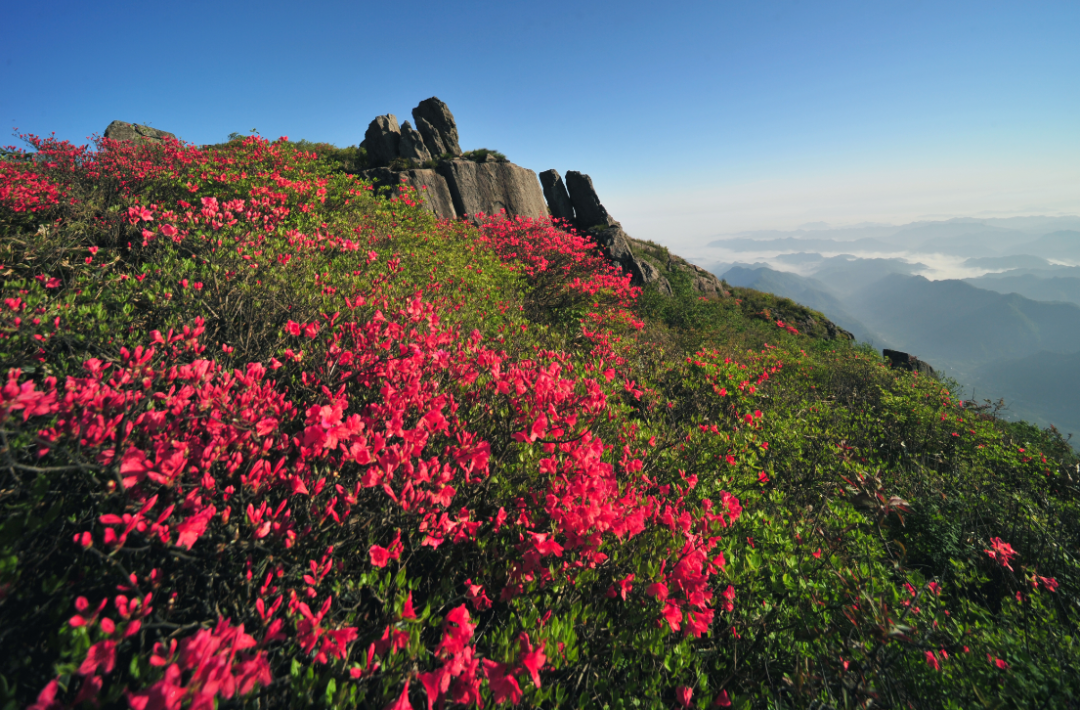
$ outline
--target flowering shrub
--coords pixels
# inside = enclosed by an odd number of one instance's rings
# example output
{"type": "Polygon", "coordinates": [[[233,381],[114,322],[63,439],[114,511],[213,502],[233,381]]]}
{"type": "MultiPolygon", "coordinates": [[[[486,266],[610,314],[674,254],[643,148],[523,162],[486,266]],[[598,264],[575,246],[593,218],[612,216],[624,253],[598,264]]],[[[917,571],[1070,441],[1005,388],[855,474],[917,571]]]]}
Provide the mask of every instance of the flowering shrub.
{"type": "Polygon", "coordinates": [[[5,692],[16,705],[43,709],[106,704],[146,710],[212,707],[221,702],[267,706],[623,705],[684,706],[855,701],[902,705],[966,696],[972,684],[1005,700],[1054,698],[1073,691],[1067,675],[1043,672],[1076,661],[1077,650],[1063,640],[1078,612],[1062,602],[1080,587],[1075,563],[1038,536],[1032,504],[1061,531],[1075,524],[1075,499],[1061,474],[1072,461],[1046,439],[1020,448],[1000,427],[960,408],[940,386],[886,370],[857,348],[833,352],[779,319],[750,318],[726,303],[707,304],[663,325],[643,317],[642,294],[589,240],[550,221],[488,216],[476,224],[437,222],[406,187],[386,197],[296,145],[253,137],[216,147],[137,146],[100,140],[95,150],[27,137],[42,158],[11,164],[9,195],[59,195],[1,203],[3,299],[0,309],[0,469],[0,632],[27,643],[0,644],[5,692]],[[965,536],[942,562],[935,494],[954,497],[965,536]],[[731,336],[679,352],[705,332],[731,336]],[[724,319],[721,326],[688,330],[701,315],[724,319]],[[1016,500],[1012,520],[985,507],[1016,500]],[[665,329],[685,329],[663,347],[652,339],[665,329]],[[1020,654],[1032,637],[1043,655],[1020,654]],[[986,487],[964,498],[970,480],[986,487]],[[19,221],[41,212],[48,224],[19,221]]]}

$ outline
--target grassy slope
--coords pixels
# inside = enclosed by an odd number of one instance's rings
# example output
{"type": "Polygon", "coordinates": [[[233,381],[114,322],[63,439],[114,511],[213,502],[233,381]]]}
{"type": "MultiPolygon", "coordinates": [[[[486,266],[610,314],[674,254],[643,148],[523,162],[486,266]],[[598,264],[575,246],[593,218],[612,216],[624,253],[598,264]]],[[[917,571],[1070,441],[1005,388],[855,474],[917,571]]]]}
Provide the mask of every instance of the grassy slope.
{"type": "MultiPolygon", "coordinates": [[[[310,489],[320,478],[364,494],[341,527],[316,514],[334,492],[274,494],[309,525],[290,546],[285,536],[258,537],[258,521],[239,504],[231,523],[219,513],[188,548],[136,530],[126,549],[102,543],[102,514],[135,514],[146,501],[126,495],[106,446],[60,433],[46,459],[36,456],[35,433],[54,424],[47,411],[12,408],[26,388],[6,388],[0,536],[0,685],[11,707],[25,706],[55,678],[58,697],[71,700],[86,677],[102,678],[101,699],[124,706],[124,689],[163,688],[163,665],[148,663],[155,644],[187,639],[222,615],[255,633],[270,676],[242,689],[247,702],[273,706],[425,704],[424,679],[464,656],[450,648],[465,627],[478,665],[446,680],[449,700],[472,671],[485,704],[516,697],[507,676],[529,704],[627,707],[730,702],[739,707],[860,707],[1069,706],[1077,701],[1079,564],[1076,458],[1052,433],[1005,423],[961,406],[940,383],[890,371],[868,350],[816,337],[814,313],[790,301],[743,289],[730,299],[701,300],[674,274],[674,299],[646,290],[632,307],[645,327],[609,318],[620,306],[610,283],[587,297],[566,287],[569,277],[589,278],[575,249],[546,252],[544,267],[519,266],[549,231],[496,225],[484,235],[465,225],[440,224],[415,207],[372,198],[354,180],[257,141],[208,151],[247,168],[248,178],[218,180],[187,164],[154,178],[131,176],[128,187],[56,168],[50,173],[78,202],[34,213],[2,211],[3,334],[0,369],[22,368],[12,381],[47,388],[47,377],[84,376],[88,357],[120,365],[128,349],[205,318],[204,356],[242,374],[247,362],[280,363],[272,378],[299,412],[273,446],[303,462],[290,443],[326,414],[338,379],[347,390],[347,410],[373,419],[396,391],[445,392],[457,403],[461,428],[490,443],[490,472],[480,485],[454,478],[451,513],[461,508],[479,525],[461,541],[424,545],[423,521],[362,482],[372,467],[330,457],[299,472],[310,489]],[[606,442],[597,464],[618,474],[616,489],[576,493],[595,511],[613,511],[615,498],[642,495],[625,511],[646,510],[643,530],[581,542],[547,504],[562,484],[543,461],[575,444],[543,445],[513,436],[534,426],[536,392],[552,371],[565,373],[567,392],[603,392],[608,404],[573,423],[569,399],[546,411],[568,441],[587,433],[606,442]],[[146,593],[153,568],[165,574],[141,631],[117,641],[116,669],[86,667],[87,649],[113,637],[102,625],[69,625],[77,597],[105,598],[135,570],[146,593]],[[274,641],[252,606],[258,581],[278,568],[280,587],[328,604],[334,628],[356,631],[345,658],[303,647],[304,611],[289,601],[283,637],[274,641]],[[140,248],[141,228],[160,229],[166,211],[211,195],[226,200],[270,197],[264,212],[234,226],[206,219],[175,245],[159,236],[140,248]],[[418,351],[432,368],[445,357],[471,373],[478,342],[520,373],[548,372],[504,394],[492,369],[452,377],[423,369],[409,381],[393,380],[418,351]],[[712,572],[682,565],[710,535],[724,564],[712,572]],[[350,347],[379,377],[344,377],[334,347],[350,347]],[[351,322],[376,334],[367,350],[336,338],[351,322]],[[379,568],[372,545],[393,550],[394,529],[403,530],[400,558],[379,568]],[[692,609],[712,609],[708,633],[687,635],[692,609]],[[999,537],[1018,551],[1008,568],[987,554],[999,537]],[[156,222],[132,225],[127,209],[155,204],[156,222]],[[535,681],[526,666],[533,646],[547,648],[535,681]],[[655,584],[664,581],[684,608],[673,613],[655,584]],[[321,324],[313,336],[290,335],[290,323],[321,324]],[[798,336],[776,326],[775,320],[808,324],[798,336]],[[86,530],[94,535],[89,549],[68,541],[86,530]],[[402,605],[409,594],[419,618],[410,621],[402,605]],[[335,572],[321,566],[334,543],[335,572]],[[439,323],[417,314],[430,302],[439,323]],[[708,593],[699,607],[689,599],[693,589],[708,593]],[[384,315],[403,329],[381,331],[384,315]],[[1061,585],[1052,594],[1035,573],[1061,585]],[[555,556],[547,535],[566,551],[555,556]]],[[[219,481],[208,500],[231,480],[245,503],[267,499],[219,460],[206,470],[219,481]]],[[[196,355],[159,346],[156,379],[196,355]]],[[[462,442],[433,434],[423,456],[440,460],[462,442]]],[[[178,680],[189,701],[204,685],[194,664],[178,680]]],[[[175,527],[198,506],[189,495],[168,521],[175,527]]],[[[405,430],[421,431],[423,412],[404,409],[405,430]]],[[[150,387],[184,413],[162,379],[150,387]]],[[[244,472],[255,453],[237,451],[244,472]]]]}

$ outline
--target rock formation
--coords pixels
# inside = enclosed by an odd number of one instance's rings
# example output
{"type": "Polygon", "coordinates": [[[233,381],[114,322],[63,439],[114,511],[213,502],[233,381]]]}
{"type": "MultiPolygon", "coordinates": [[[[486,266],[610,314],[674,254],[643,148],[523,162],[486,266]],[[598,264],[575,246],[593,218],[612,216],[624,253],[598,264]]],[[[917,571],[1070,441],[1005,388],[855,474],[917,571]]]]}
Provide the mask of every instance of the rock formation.
{"type": "Polygon", "coordinates": [[[903,352],[887,349],[883,350],[883,356],[889,360],[891,367],[919,373],[921,375],[932,377],[936,377],[935,370],[928,364],[922,361],[918,357],[903,352]]]}
{"type": "MultiPolygon", "coordinates": [[[[690,285],[694,292],[702,296],[713,298],[724,298],[730,295],[718,277],[702,268],[690,263],[678,256],[669,254],[666,266],[669,271],[686,273],[690,279],[690,285]]],[[[640,250],[644,252],[645,248],[640,250]]]]}
{"type": "Polygon", "coordinates": [[[435,170],[446,179],[458,216],[473,215],[478,213],[495,214],[504,209],[508,214],[537,218],[546,216],[547,212],[538,180],[534,172],[508,162],[489,162],[479,163],[469,160],[442,161],[435,170]]]}
{"type": "Polygon", "coordinates": [[[425,145],[433,157],[438,157],[448,153],[455,156],[459,156],[463,153],[460,147],[457,127],[453,116],[446,104],[434,96],[421,102],[418,106],[412,110],[417,129],[423,137],[425,145]]]}
{"type": "Polygon", "coordinates": [[[365,139],[362,144],[368,155],[370,163],[376,166],[385,166],[399,156],[399,146],[401,139],[400,129],[396,117],[392,113],[376,117],[370,124],[365,134],[365,139]]]}
{"type": "Polygon", "coordinates": [[[110,123],[103,134],[105,138],[120,141],[131,141],[159,143],[166,137],[176,139],[177,137],[172,133],[142,125],[123,122],[117,120],[110,123]]]}
{"type": "Polygon", "coordinates": [[[559,173],[553,169],[540,172],[539,177],[550,214],[554,218],[560,219],[572,224],[574,220],[574,210],[567,190],[559,173]]]}
{"type": "MultiPolygon", "coordinates": [[[[359,173],[359,177],[373,181],[382,190],[395,190],[403,181],[414,188],[427,209],[441,218],[452,219],[480,214],[494,215],[503,210],[510,215],[539,218],[549,215],[573,225],[581,232],[592,236],[610,260],[631,276],[631,283],[638,286],[653,284],[662,294],[673,295],[674,290],[668,276],[686,273],[695,292],[705,297],[722,298],[729,295],[718,278],[653,244],[631,239],[600,201],[590,177],[578,171],[567,171],[565,184],[557,170],[546,170],[538,178],[535,172],[502,160],[488,151],[481,160],[477,151],[473,160],[460,159],[440,160],[435,170],[376,167],[359,173]]],[[[415,166],[447,155],[462,156],[455,120],[445,103],[434,97],[422,101],[412,112],[416,128],[406,122],[399,127],[393,114],[381,115],[370,124],[363,143],[374,166],[385,166],[404,159],[415,166]]]]}
{"type": "Polygon", "coordinates": [[[667,295],[672,295],[673,291],[669,281],[661,274],[659,269],[649,261],[636,256],[631,245],[632,239],[624,232],[619,223],[604,228],[592,230],[588,232],[596,241],[611,261],[619,265],[627,273],[631,275],[631,285],[643,286],[656,281],[658,290],[667,295]]]}
{"type": "Polygon", "coordinates": [[[422,164],[428,161],[433,157],[425,145],[421,134],[410,125],[409,121],[405,121],[402,125],[400,131],[400,140],[398,153],[400,157],[422,164]]]}
{"type": "Polygon", "coordinates": [[[424,207],[440,218],[456,219],[458,215],[446,180],[433,169],[411,169],[399,171],[383,167],[366,170],[357,174],[361,179],[373,181],[379,190],[389,190],[392,196],[397,194],[396,190],[403,182],[415,189],[415,197],[422,200],[424,207]]]}
{"type": "Polygon", "coordinates": [[[617,223],[600,202],[589,176],[577,171],[568,171],[566,175],[566,185],[569,197],[575,213],[575,223],[580,230],[588,230],[602,225],[611,226],[617,223]]]}

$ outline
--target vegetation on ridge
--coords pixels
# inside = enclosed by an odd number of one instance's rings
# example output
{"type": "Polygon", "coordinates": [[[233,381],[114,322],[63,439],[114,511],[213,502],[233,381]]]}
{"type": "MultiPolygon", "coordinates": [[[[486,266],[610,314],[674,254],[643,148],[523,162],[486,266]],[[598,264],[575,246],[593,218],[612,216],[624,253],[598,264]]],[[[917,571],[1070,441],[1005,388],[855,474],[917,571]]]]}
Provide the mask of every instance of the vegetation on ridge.
{"type": "Polygon", "coordinates": [[[801,333],[759,294],[703,301],[676,278],[671,299],[632,287],[588,239],[543,221],[489,216],[478,223],[436,221],[407,190],[384,198],[316,151],[254,137],[205,148],[99,142],[96,150],[27,136],[39,160],[0,159],[0,511],[0,688],[6,708],[417,707],[519,704],[541,707],[1074,707],[1080,698],[1078,460],[1055,432],[997,421],[989,410],[954,399],[947,384],[888,369],[870,349],[801,333]]]}

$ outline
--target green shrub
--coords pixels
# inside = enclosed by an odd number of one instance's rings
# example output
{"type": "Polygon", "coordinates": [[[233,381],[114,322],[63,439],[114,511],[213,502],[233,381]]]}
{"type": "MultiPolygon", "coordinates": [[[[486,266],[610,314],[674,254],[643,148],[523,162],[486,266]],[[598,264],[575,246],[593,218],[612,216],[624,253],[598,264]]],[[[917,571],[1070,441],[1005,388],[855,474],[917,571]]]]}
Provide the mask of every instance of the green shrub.
{"type": "Polygon", "coordinates": [[[487,161],[489,155],[497,162],[508,162],[506,156],[500,152],[484,148],[464,152],[460,157],[464,159],[480,163],[487,161]]]}

